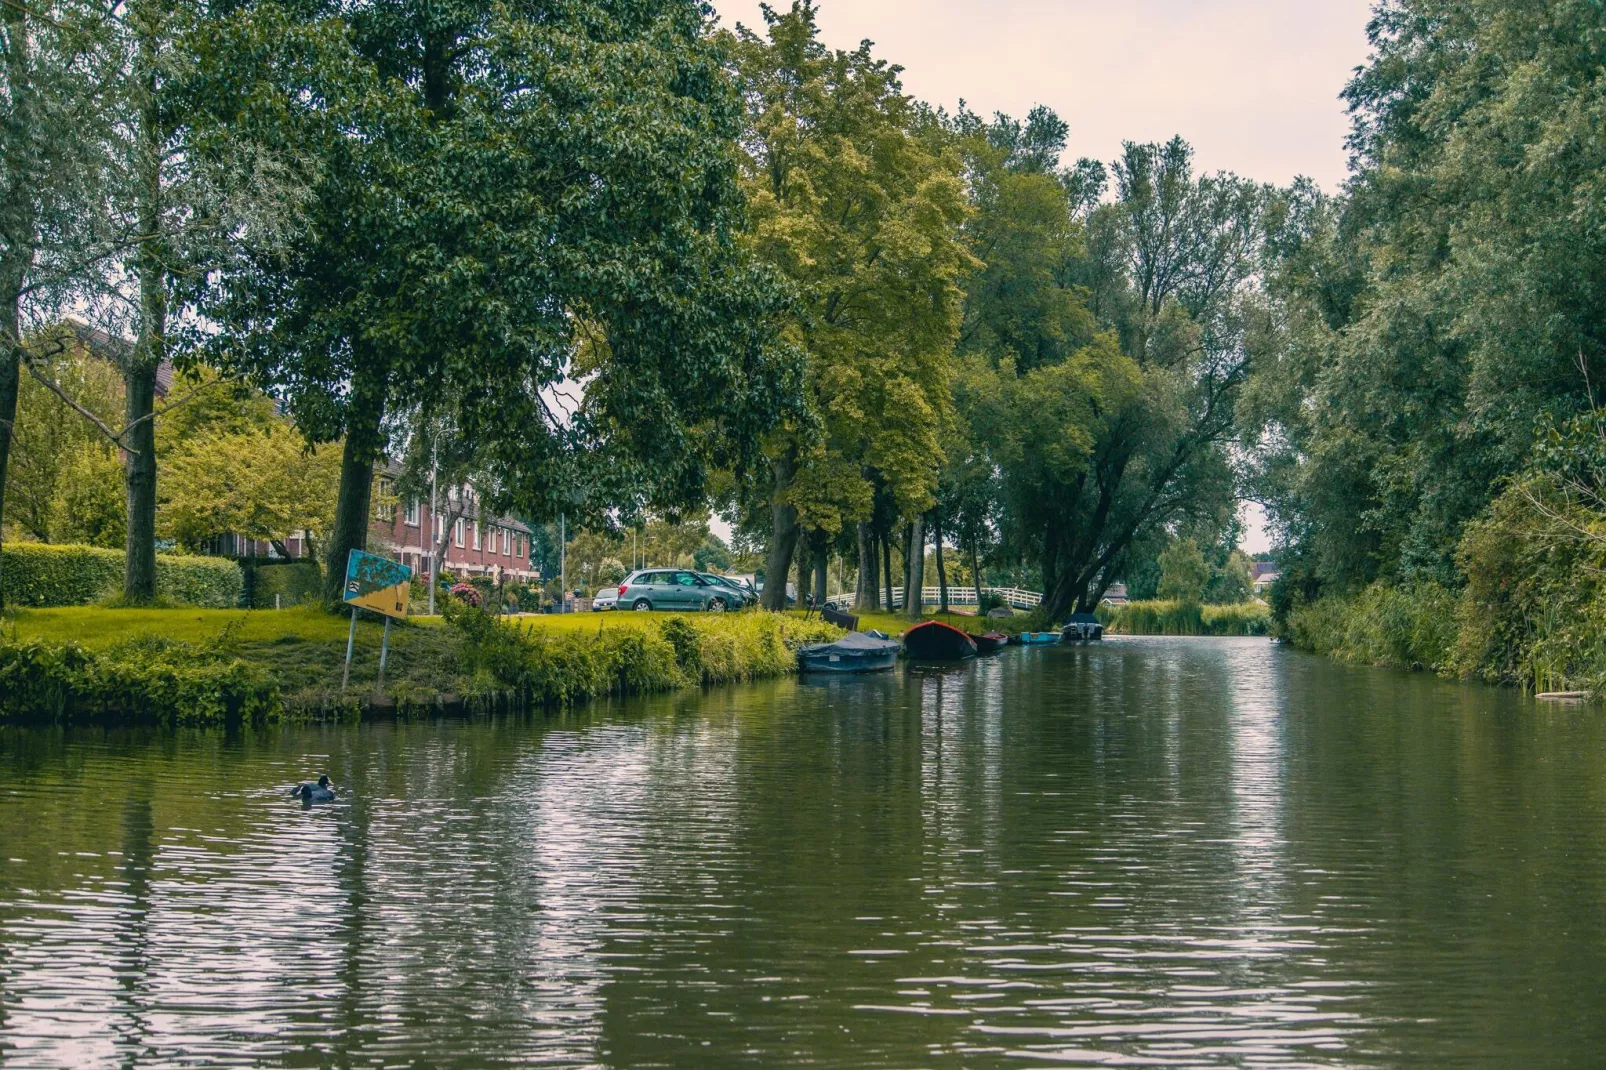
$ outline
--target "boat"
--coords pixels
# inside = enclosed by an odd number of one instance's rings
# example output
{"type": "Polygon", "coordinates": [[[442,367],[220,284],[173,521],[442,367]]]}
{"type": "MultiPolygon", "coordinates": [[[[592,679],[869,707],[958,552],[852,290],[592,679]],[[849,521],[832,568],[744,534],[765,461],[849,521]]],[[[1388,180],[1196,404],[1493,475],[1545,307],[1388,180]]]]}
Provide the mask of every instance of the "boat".
{"type": "Polygon", "coordinates": [[[1018,640],[1022,645],[1050,645],[1059,643],[1061,639],[1061,633],[1057,631],[1047,632],[1024,632],[1019,635],[1018,640]]]}
{"type": "Polygon", "coordinates": [[[1077,613],[1072,616],[1069,623],[1062,629],[1061,637],[1064,642],[1090,642],[1102,640],[1104,627],[1094,614],[1087,613],[1077,613]]]}
{"type": "Polygon", "coordinates": [[[978,649],[977,642],[968,633],[940,621],[926,621],[912,627],[904,633],[903,642],[906,655],[913,660],[932,661],[956,661],[976,656],[978,649]]]}
{"type": "Polygon", "coordinates": [[[854,632],[835,642],[805,646],[798,652],[800,669],[807,672],[842,673],[846,674],[885,671],[894,667],[899,651],[899,644],[882,633],[872,632],[854,632]]]}
{"type": "Polygon", "coordinates": [[[972,637],[977,645],[977,653],[983,655],[994,653],[1004,648],[1009,643],[1009,637],[1003,633],[991,632],[972,637]]]}

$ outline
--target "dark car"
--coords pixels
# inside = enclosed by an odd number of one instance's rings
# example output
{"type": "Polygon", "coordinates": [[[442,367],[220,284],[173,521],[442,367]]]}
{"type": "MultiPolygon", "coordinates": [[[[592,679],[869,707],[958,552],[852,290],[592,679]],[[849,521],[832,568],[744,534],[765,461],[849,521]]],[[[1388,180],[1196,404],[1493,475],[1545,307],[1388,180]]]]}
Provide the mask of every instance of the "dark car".
{"type": "Polygon", "coordinates": [[[618,607],[639,611],[664,610],[721,612],[741,606],[740,595],[730,588],[710,582],[691,570],[677,569],[643,569],[633,573],[619,586],[618,607]]]}
{"type": "Polygon", "coordinates": [[[698,577],[720,588],[730,591],[739,601],[732,601],[731,608],[739,608],[754,604],[758,601],[757,593],[740,581],[734,578],[710,573],[696,573],[698,577]]]}

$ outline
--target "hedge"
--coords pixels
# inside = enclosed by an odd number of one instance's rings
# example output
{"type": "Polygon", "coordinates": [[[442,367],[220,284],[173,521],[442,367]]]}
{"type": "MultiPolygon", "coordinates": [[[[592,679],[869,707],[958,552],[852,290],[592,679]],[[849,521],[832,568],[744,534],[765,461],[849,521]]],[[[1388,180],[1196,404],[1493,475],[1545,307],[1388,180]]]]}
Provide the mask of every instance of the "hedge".
{"type": "Polygon", "coordinates": [[[298,560],[248,566],[245,572],[245,603],[249,608],[260,609],[285,608],[297,605],[318,603],[322,597],[322,570],[314,560],[298,560]]]}
{"type": "MultiPolygon", "coordinates": [[[[7,543],[0,552],[7,601],[12,605],[38,607],[92,604],[121,593],[125,558],[121,552],[91,546],[30,543],[7,543]]],[[[157,555],[157,597],[189,605],[231,609],[239,604],[244,584],[243,572],[235,562],[223,558],[157,555]]]]}

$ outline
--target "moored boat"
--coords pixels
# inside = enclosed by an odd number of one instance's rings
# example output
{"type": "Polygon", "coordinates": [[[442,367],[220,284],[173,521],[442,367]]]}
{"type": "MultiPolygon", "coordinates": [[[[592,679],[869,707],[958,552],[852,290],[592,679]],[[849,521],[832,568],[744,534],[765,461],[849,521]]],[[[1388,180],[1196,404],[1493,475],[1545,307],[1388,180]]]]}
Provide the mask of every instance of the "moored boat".
{"type": "Polygon", "coordinates": [[[1060,634],[1064,642],[1089,642],[1102,640],[1104,627],[1094,614],[1087,613],[1079,613],[1073,615],[1060,634]]]}
{"type": "Polygon", "coordinates": [[[977,649],[978,654],[984,655],[994,653],[1004,648],[1009,643],[1009,637],[1002,633],[992,632],[973,636],[977,649]]]}
{"type": "Polygon", "coordinates": [[[904,633],[903,642],[906,655],[913,660],[934,661],[948,661],[961,660],[975,656],[978,652],[977,641],[966,632],[939,621],[926,621],[912,627],[904,633]]]}
{"type": "Polygon", "coordinates": [[[1022,632],[1018,638],[1021,645],[1050,645],[1060,643],[1062,633],[1055,631],[1050,632],[1022,632]]]}
{"type": "Polygon", "coordinates": [[[800,668],[806,672],[843,673],[865,673],[889,670],[895,666],[900,644],[881,633],[854,632],[835,642],[802,647],[798,652],[800,668]]]}

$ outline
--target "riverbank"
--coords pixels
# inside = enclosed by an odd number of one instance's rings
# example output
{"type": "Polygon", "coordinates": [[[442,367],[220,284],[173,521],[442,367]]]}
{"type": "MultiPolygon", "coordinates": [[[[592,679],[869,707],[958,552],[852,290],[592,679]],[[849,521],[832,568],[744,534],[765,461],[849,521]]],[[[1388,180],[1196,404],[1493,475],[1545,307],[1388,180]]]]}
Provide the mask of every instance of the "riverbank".
{"type": "Polygon", "coordinates": [[[1118,606],[1105,604],[1098,607],[1097,616],[1111,634],[1158,636],[1260,636],[1270,634],[1271,612],[1267,605],[1258,602],[1224,605],[1197,605],[1165,600],[1131,602],[1118,606]]]}
{"type": "Polygon", "coordinates": [[[358,624],[349,688],[341,689],[349,617],[307,608],[256,611],[74,607],[16,611],[0,633],[0,720],[57,723],[85,720],[220,724],[351,717],[382,711],[410,714],[445,709],[538,708],[571,705],[601,696],[635,694],[778,676],[795,671],[795,647],[837,637],[841,631],[821,622],[761,613],[700,616],[623,614],[494,618],[475,610],[393,626],[383,689],[377,676],[383,622],[370,618],[358,624]]]}

